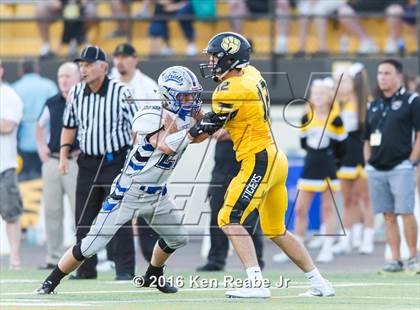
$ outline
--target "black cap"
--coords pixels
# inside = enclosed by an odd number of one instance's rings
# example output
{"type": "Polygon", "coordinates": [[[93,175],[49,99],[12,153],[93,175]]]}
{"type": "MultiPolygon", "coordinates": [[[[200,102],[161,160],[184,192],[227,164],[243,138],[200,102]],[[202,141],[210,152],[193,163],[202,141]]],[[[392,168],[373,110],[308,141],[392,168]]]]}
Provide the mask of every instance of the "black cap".
{"type": "Polygon", "coordinates": [[[105,52],[100,48],[96,46],[87,46],[87,47],[83,49],[80,55],[80,57],[75,59],[74,62],[86,61],[87,62],[103,61],[107,61],[105,52]]]}
{"type": "Polygon", "coordinates": [[[113,55],[116,56],[122,55],[129,56],[137,56],[137,54],[135,48],[130,44],[128,43],[124,43],[119,45],[115,48],[113,55]]]}

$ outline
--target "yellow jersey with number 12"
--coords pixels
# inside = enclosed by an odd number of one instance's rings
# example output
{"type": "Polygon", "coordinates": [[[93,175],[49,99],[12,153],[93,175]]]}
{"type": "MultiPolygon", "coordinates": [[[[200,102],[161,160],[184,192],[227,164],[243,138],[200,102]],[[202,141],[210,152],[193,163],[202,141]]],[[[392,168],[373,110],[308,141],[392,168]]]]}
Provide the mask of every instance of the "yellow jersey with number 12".
{"type": "Polygon", "coordinates": [[[225,128],[230,135],[233,142],[237,161],[241,161],[248,156],[253,155],[265,149],[270,145],[275,144],[270,128],[270,118],[269,114],[270,100],[267,84],[259,71],[254,67],[249,65],[241,70],[241,75],[237,76],[231,77],[220,83],[213,94],[212,101],[212,110],[216,113],[232,113],[232,118],[225,124],[225,128]]]}

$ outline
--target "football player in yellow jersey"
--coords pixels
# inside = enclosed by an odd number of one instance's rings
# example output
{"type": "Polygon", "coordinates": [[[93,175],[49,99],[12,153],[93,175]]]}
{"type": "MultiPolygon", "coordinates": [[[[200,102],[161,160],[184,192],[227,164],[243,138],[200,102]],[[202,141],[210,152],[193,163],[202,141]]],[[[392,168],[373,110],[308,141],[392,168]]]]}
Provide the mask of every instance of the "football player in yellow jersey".
{"type": "MultiPolygon", "coordinates": [[[[225,296],[243,298],[267,298],[271,296],[269,289],[262,284],[262,276],[251,238],[243,226],[249,214],[254,211],[258,212],[263,233],[284,251],[305,273],[312,286],[303,296],[333,296],[335,292],[331,285],[320,274],[305,248],[285,227],[285,215],[288,201],[285,183],[287,177],[288,165],[286,156],[277,148],[271,132],[269,115],[270,99],[267,84],[259,71],[249,64],[251,46],[243,36],[230,32],[224,32],[213,37],[204,51],[210,58],[209,63],[200,66],[203,77],[210,78],[219,83],[213,94],[212,103],[212,111],[206,115],[200,125],[204,126],[208,123],[223,123],[233,142],[237,160],[241,163],[241,170],[231,182],[225,196],[224,204],[218,215],[218,224],[231,241],[245,268],[251,285],[236,291],[227,291],[225,296]]],[[[204,132],[212,133],[210,129],[204,132]]]]}

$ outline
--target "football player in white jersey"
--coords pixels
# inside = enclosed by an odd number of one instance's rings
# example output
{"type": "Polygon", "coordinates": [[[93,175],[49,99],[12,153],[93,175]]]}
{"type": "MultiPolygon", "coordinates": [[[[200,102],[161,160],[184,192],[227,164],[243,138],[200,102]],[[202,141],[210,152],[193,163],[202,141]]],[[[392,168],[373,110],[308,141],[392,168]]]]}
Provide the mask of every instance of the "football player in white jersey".
{"type": "MultiPolygon", "coordinates": [[[[142,216],[161,237],[155,245],[150,264],[144,276],[143,286],[150,286],[155,285],[163,293],[175,293],[178,289],[170,285],[163,276],[163,268],[167,260],[176,249],[186,245],[188,238],[187,232],[181,222],[181,216],[174,213],[175,203],[169,197],[166,186],[167,181],[175,166],[188,144],[200,142],[209,136],[202,132],[211,132],[211,120],[202,119],[200,95],[203,89],[194,73],[184,67],[176,66],[166,69],[160,76],[158,82],[162,98],[162,103],[151,103],[144,106],[137,112],[133,120],[132,130],[135,134],[134,145],[126,160],[123,170],[115,179],[110,192],[87,236],[80,242],[68,250],[63,256],[56,267],[35,292],[37,294],[50,294],[65,276],[79,267],[85,259],[90,257],[106,246],[118,229],[125,223],[136,216],[142,216]]],[[[215,126],[214,132],[220,127],[215,126]]]]}

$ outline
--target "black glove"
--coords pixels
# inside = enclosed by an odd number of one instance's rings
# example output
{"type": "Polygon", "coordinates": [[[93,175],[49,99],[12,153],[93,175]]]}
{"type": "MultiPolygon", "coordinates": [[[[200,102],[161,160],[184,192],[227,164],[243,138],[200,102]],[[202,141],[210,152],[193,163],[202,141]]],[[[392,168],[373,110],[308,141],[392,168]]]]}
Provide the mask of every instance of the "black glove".
{"type": "Polygon", "coordinates": [[[190,130],[189,132],[192,137],[195,137],[203,133],[206,133],[210,135],[214,134],[216,131],[223,127],[223,126],[228,119],[229,118],[229,114],[217,114],[214,112],[209,112],[204,115],[202,119],[195,124],[190,130]]]}
{"type": "Polygon", "coordinates": [[[223,127],[223,123],[221,124],[217,124],[208,120],[208,119],[203,118],[203,119],[197,122],[194,126],[190,128],[189,132],[191,136],[195,138],[196,137],[204,133],[211,135],[213,134],[222,127],[223,127]]]}
{"type": "Polygon", "coordinates": [[[217,125],[222,127],[225,123],[229,116],[229,114],[217,114],[214,112],[207,112],[203,117],[203,122],[209,123],[213,123],[217,125]]]}

